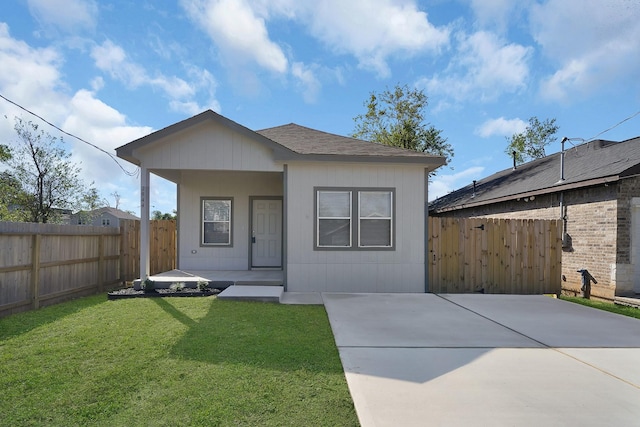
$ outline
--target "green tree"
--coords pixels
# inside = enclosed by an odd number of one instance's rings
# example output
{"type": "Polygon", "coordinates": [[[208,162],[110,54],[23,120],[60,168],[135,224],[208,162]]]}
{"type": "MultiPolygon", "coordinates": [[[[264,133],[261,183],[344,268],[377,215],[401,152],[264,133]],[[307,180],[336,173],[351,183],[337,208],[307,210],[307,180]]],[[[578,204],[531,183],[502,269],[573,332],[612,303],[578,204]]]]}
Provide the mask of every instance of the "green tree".
{"type": "Polygon", "coordinates": [[[173,220],[177,219],[177,212],[174,208],[173,213],[174,214],[168,213],[162,213],[162,212],[158,210],[153,210],[152,215],[151,219],[156,220],[173,220]]]}
{"type": "Polygon", "coordinates": [[[81,169],[69,159],[71,155],[67,153],[62,146],[63,141],[39,129],[38,125],[30,121],[26,122],[16,116],[14,128],[18,137],[16,143],[10,149],[10,156],[3,156],[3,162],[8,166],[7,171],[13,179],[13,184],[9,183],[17,195],[13,209],[21,211],[26,221],[47,223],[56,221],[59,217],[59,209],[69,209],[76,210],[86,206],[98,193],[91,186],[87,187],[79,177],[81,169]]]}
{"type": "Polygon", "coordinates": [[[388,89],[378,94],[372,92],[364,105],[367,109],[366,113],[355,117],[356,126],[352,136],[358,138],[378,143],[436,155],[444,156],[449,163],[454,153],[453,148],[441,134],[441,130],[426,122],[426,109],[428,105],[428,97],[422,90],[409,88],[408,85],[396,85],[392,90],[388,89]]]}
{"type": "Polygon", "coordinates": [[[515,155],[516,164],[521,164],[528,161],[546,156],[545,147],[549,145],[557,140],[556,134],[560,128],[555,123],[557,119],[547,119],[540,123],[538,118],[534,116],[529,119],[529,123],[523,132],[514,134],[508,139],[509,143],[504,152],[510,156],[515,155]]]}

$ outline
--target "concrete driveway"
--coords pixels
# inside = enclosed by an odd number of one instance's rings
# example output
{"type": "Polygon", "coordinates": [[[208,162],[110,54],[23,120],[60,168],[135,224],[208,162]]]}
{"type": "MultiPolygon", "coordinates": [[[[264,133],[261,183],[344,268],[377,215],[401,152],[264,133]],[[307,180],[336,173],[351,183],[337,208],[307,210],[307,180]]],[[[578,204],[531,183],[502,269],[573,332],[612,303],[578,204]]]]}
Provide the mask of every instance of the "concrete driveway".
{"type": "Polygon", "coordinates": [[[360,422],[365,426],[640,426],[640,320],[625,317],[542,296],[399,294],[344,294],[328,293],[322,295],[360,422]]]}

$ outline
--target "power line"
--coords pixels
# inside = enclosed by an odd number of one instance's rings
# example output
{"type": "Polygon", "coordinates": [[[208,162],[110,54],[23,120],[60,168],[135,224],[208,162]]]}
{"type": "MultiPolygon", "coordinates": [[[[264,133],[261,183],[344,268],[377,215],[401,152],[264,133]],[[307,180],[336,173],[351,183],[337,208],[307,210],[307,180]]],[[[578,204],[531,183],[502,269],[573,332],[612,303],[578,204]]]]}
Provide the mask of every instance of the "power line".
{"type": "Polygon", "coordinates": [[[125,169],[112,154],[94,144],[89,142],[84,139],[79,137],[64,130],[37,114],[24,107],[0,94],[0,98],[1,98],[26,112],[36,117],[52,127],[65,134],[80,141],[102,152],[110,157],[126,175],[131,176],[138,176],[140,170],[136,169],[133,173],[125,169]]]}
{"type": "Polygon", "coordinates": [[[605,130],[586,140],[585,142],[588,142],[593,140],[603,134],[615,128],[625,122],[631,119],[640,114],[640,111],[637,111],[637,112],[626,118],[616,124],[605,130]]]}

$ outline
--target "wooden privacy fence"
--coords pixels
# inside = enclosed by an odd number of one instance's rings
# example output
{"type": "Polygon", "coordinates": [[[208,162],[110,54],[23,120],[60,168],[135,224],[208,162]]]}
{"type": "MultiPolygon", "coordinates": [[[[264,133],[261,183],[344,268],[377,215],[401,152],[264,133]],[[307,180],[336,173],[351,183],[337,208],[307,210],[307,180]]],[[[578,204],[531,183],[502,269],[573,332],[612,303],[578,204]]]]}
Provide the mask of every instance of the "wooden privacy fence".
{"type": "Polygon", "coordinates": [[[559,293],[561,286],[561,220],[533,220],[470,218],[450,218],[428,217],[429,242],[427,255],[429,266],[429,291],[436,293],[464,293],[473,292],[521,294],[559,293]]]}
{"type": "MultiPolygon", "coordinates": [[[[150,222],[150,273],[155,274],[173,269],[177,266],[176,259],[176,220],[154,220],[150,222]]],[[[131,281],[139,278],[140,264],[140,221],[134,220],[120,220],[120,229],[122,234],[121,247],[122,260],[121,267],[121,276],[123,281],[131,281]]]]}
{"type": "MultiPolygon", "coordinates": [[[[121,228],[113,227],[81,226],[45,224],[0,222],[0,316],[52,304],[78,296],[92,294],[137,278],[139,274],[139,221],[125,221],[121,228]]],[[[175,268],[176,232],[175,221],[151,221],[151,240],[152,274],[175,268]]]]}

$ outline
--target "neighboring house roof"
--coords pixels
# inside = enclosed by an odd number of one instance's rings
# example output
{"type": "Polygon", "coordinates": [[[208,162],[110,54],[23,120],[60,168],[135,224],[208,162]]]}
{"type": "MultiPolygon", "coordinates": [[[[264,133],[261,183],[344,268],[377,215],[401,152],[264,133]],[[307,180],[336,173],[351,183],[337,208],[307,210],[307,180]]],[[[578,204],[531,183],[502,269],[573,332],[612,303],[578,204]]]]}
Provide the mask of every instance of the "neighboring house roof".
{"type": "Polygon", "coordinates": [[[392,147],[328,133],[293,124],[275,127],[255,132],[210,110],[204,112],[138,139],[116,149],[118,157],[123,158],[139,166],[140,162],[134,155],[134,150],[155,142],[203,122],[210,120],[230,128],[265,145],[274,151],[274,160],[308,160],[331,161],[360,161],[422,163],[430,166],[434,169],[446,163],[443,157],[400,148],[392,147]]]}
{"type": "Polygon", "coordinates": [[[564,180],[561,182],[561,152],[520,165],[515,169],[507,169],[477,181],[474,189],[473,183],[437,199],[430,203],[429,210],[437,213],[485,205],[529,196],[556,192],[610,182],[640,173],[640,136],[620,142],[597,140],[566,149],[564,163],[564,180]]]}
{"type": "Polygon", "coordinates": [[[127,212],[115,208],[109,207],[99,208],[91,211],[87,211],[81,212],[88,215],[93,216],[99,216],[106,213],[111,215],[119,219],[132,220],[139,220],[140,218],[127,212]]]}

